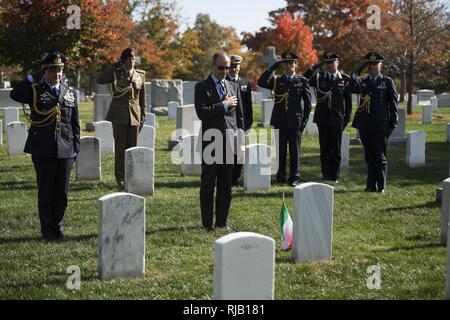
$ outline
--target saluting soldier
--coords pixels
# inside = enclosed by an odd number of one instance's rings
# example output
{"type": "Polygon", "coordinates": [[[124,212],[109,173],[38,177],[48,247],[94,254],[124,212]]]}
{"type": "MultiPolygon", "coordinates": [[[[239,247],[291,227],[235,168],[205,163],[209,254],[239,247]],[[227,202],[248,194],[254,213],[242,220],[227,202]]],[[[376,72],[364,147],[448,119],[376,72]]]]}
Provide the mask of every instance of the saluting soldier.
{"type": "Polygon", "coordinates": [[[374,52],[370,52],[364,57],[365,61],[352,76],[352,85],[353,93],[361,93],[360,102],[354,118],[352,126],[359,130],[360,138],[364,148],[366,162],[368,167],[367,184],[365,192],[377,192],[384,193],[386,184],[387,172],[387,159],[386,155],[387,147],[387,141],[389,136],[397,125],[398,111],[397,112],[398,96],[394,80],[380,73],[384,56],[374,52]],[[369,75],[363,79],[357,78],[367,64],[369,75]]]}
{"type": "MultiPolygon", "coordinates": [[[[230,55],[230,70],[228,75],[226,79],[237,84],[241,94],[243,112],[244,122],[244,131],[246,132],[251,129],[253,122],[253,110],[252,103],[251,86],[249,81],[245,78],[240,75],[240,67],[243,60],[242,56],[236,55],[230,55]]],[[[242,164],[238,163],[237,156],[235,154],[235,163],[233,173],[233,185],[236,186],[241,173],[242,168],[242,164]]]]}
{"type": "Polygon", "coordinates": [[[324,54],[322,62],[314,66],[306,71],[304,76],[309,79],[310,86],[316,88],[317,96],[317,104],[315,108],[313,121],[317,124],[319,132],[320,154],[322,176],[324,180],[331,180],[338,184],[339,180],[341,157],[341,144],[342,134],[350,120],[352,109],[351,87],[349,86],[350,76],[346,74],[342,73],[338,70],[340,55],[329,51],[324,54]],[[317,72],[322,64],[326,64],[326,72],[317,72]]]}
{"type": "Polygon", "coordinates": [[[282,60],[276,62],[268,69],[263,72],[258,81],[259,86],[273,91],[275,99],[273,111],[271,117],[270,123],[278,132],[279,137],[278,152],[279,167],[276,178],[277,183],[286,183],[286,166],[287,146],[289,142],[290,168],[290,175],[288,179],[288,183],[293,186],[298,184],[300,180],[299,164],[301,135],[305,127],[309,117],[311,109],[311,98],[310,87],[307,79],[296,74],[296,70],[298,57],[295,53],[288,51],[281,56],[282,60]],[[277,67],[283,63],[285,73],[280,77],[272,74],[277,67]],[[301,104],[303,99],[303,109],[301,104]]]}
{"type": "Polygon", "coordinates": [[[61,82],[66,59],[62,53],[56,52],[47,55],[41,62],[41,69],[35,76],[30,75],[14,87],[9,96],[14,100],[24,104],[29,104],[31,112],[29,118],[30,126],[24,152],[31,154],[36,174],[38,190],[38,206],[42,239],[47,240],[64,240],[64,215],[67,206],[69,179],[72,166],[80,147],[80,130],[77,104],[73,90],[61,82]]]}
{"type": "Polygon", "coordinates": [[[124,164],[125,150],[136,146],[139,132],[142,127],[145,120],[146,105],[145,98],[145,71],[137,69],[135,69],[135,50],[131,48],[126,48],[121,54],[120,60],[113,65],[108,67],[98,75],[97,80],[98,84],[110,84],[112,99],[106,118],[108,121],[112,122],[115,147],[115,177],[118,185],[122,188],[124,181],[124,164]]]}

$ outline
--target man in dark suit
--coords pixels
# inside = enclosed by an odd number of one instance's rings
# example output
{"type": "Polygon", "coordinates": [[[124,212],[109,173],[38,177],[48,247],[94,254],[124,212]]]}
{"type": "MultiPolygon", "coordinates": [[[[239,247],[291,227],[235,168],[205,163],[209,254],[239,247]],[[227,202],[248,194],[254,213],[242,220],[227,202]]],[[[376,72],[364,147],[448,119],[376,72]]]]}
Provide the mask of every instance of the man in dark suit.
{"type": "Polygon", "coordinates": [[[236,131],[243,128],[243,116],[241,99],[237,84],[226,80],[230,66],[230,57],[224,52],[216,52],[212,58],[212,72],[206,79],[197,83],[195,87],[195,107],[198,118],[202,121],[202,172],[201,177],[200,200],[202,220],[203,227],[209,231],[213,231],[214,190],[217,186],[216,199],[216,215],[215,228],[228,228],[227,220],[231,199],[231,191],[234,162],[234,154],[230,154],[230,148],[236,153],[235,140],[236,131]],[[216,146],[212,152],[210,146],[216,146]]]}
{"type": "Polygon", "coordinates": [[[270,123],[279,133],[278,156],[279,166],[276,179],[277,183],[286,183],[286,170],[287,146],[289,142],[290,168],[290,175],[288,181],[289,185],[296,186],[300,181],[300,175],[299,168],[301,135],[305,127],[309,117],[311,109],[311,98],[310,87],[307,79],[296,74],[296,70],[298,57],[295,53],[287,51],[281,56],[282,60],[275,63],[268,69],[263,72],[258,81],[258,86],[268,89],[273,90],[275,98],[274,106],[271,117],[270,123]],[[284,64],[285,73],[280,77],[272,76],[273,71],[281,64],[284,64]],[[303,100],[304,105],[302,109],[301,101],[303,100]]]}
{"type": "Polygon", "coordinates": [[[68,191],[70,172],[75,158],[80,146],[80,132],[77,102],[73,90],[62,83],[63,69],[66,60],[63,54],[56,52],[47,55],[41,62],[41,71],[33,76],[29,75],[26,79],[17,84],[11,91],[10,96],[13,100],[29,105],[31,110],[29,121],[31,125],[29,129],[28,137],[25,145],[24,152],[31,154],[36,173],[38,189],[38,206],[42,237],[46,240],[64,240],[63,221],[68,199],[68,191]]]}
{"type": "Polygon", "coordinates": [[[359,130],[360,138],[364,148],[365,158],[368,168],[367,183],[365,192],[377,192],[384,193],[385,189],[387,174],[387,159],[386,155],[388,138],[397,125],[398,113],[397,108],[398,100],[398,96],[394,80],[380,73],[384,56],[374,52],[369,52],[364,58],[366,62],[357,69],[353,74],[351,84],[353,92],[361,94],[360,102],[353,121],[352,127],[359,130]],[[367,64],[368,66],[369,75],[363,79],[359,79],[358,75],[367,64]]]}
{"type": "MultiPolygon", "coordinates": [[[[243,113],[244,121],[244,131],[246,132],[251,129],[253,122],[253,110],[252,103],[251,86],[249,81],[245,78],[239,75],[240,71],[240,67],[243,60],[241,56],[237,55],[230,55],[230,62],[231,62],[229,75],[227,76],[227,80],[231,81],[237,84],[239,89],[242,100],[243,113]]],[[[242,167],[242,163],[238,163],[238,160],[236,156],[235,163],[233,174],[233,185],[236,186],[241,173],[242,167]]]]}
{"type": "Polygon", "coordinates": [[[315,87],[317,92],[317,104],[315,108],[314,117],[313,121],[317,124],[319,132],[320,154],[322,176],[324,180],[331,180],[338,184],[339,180],[341,157],[341,146],[342,134],[350,120],[352,109],[352,101],[351,92],[349,84],[351,77],[338,71],[339,61],[340,56],[333,52],[328,51],[324,54],[322,62],[307,70],[304,75],[309,81],[311,87],[315,87]],[[322,64],[326,64],[327,72],[317,72],[319,68],[322,64]]]}

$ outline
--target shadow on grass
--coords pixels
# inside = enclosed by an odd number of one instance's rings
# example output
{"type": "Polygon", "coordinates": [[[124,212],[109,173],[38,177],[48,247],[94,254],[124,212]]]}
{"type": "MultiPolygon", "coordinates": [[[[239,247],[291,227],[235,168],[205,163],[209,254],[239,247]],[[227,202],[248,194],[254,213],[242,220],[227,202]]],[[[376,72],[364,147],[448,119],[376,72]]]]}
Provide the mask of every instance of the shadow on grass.
{"type": "Polygon", "coordinates": [[[4,191],[13,189],[16,190],[28,190],[37,189],[37,187],[36,182],[22,181],[2,181],[4,182],[0,182],[0,191],[4,191]]]}
{"type": "Polygon", "coordinates": [[[146,231],[146,234],[149,235],[155,234],[161,232],[179,232],[183,231],[187,233],[190,230],[203,230],[203,227],[199,225],[193,225],[191,226],[185,226],[187,227],[182,226],[166,227],[157,229],[153,229],[146,231]]]}
{"type": "Polygon", "coordinates": [[[392,208],[386,209],[389,211],[400,211],[412,209],[423,209],[436,208],[440,208],[439,204],[435,201],[431,201],[420,205],[407,206],[392,208]]]}
{"type": "Polygon", "coordinates": [[[191,180],[185,181],[187,180],[171,181],[155,181],[155,189],[160,188],[195,188],[200,188],[200,177],[198,177],[198,180],[191,180]]]}
{"type": "MultiPolygon", "coordinates": [[[[4,237],[0,238],[0,244],[18,243],[33,242],[39,242],[46,243],[49,241],[44,241],[42,238],[37,236],[35,237],[29,236],[31,237],[4,237]]],[[[82,241],[95,239],[97,238],[97,234],[91,234],[89,235],[66,236],[65,238],[65,242],[76,241],[82,241]]]]}
{"type": "Polygon", "coordinates": [[[408,251],[420,249],[432,249],[444,247],[438,242],[433,242],[431,243],[426,243],[418,244],[407,246],[399,246],[383,249],[373,250],[373,252],[391,252],[408,251]]]}

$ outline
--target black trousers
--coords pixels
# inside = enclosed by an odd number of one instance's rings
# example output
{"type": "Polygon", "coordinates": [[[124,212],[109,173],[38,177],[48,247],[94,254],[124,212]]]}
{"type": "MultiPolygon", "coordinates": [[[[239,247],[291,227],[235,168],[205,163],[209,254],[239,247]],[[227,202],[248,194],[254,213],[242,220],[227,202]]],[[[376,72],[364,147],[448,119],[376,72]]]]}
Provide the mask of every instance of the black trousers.
{"type": "Polygon", "coordinates": [[[386,156],[387,146],[387,140],[385,132],[370,132],[362,130],[359,130],[360,138],[364,147],[365,159],[368,167],[367,184],[367,188],[375,190],[377,185],[379,191],[385,189],[387,174],[387,160],[386,156]]]}
{"type": "Polygon", "coordinates": [[[137,142],[139,131],[139,127],[135,126],[115,124],[113,122],[113,133],[115,146],[115,177],[118,184],[124,181],[125,177],[125,150],[129,148],[137,146],[137,142]]]}
{"type": "Polygon", "coordinates": [[[337,127],[322,125],[318,125],[319,135],[320,151],[321,169],[323,178],[327,180],[339,180],[341,158],[341,147],[342,131],[342,127],[337,127]]]}
{"type": "Polygon", "coordinates": [[[287,148],[288,143],[289,145],[290,167],[290,173],[288,181],[293,182],[300,178],[299,167],[300,152],[301,134],[299,129],[293,129],[278,129],[279,135],[278,152],[279,166],[277,174],[277,181],[286,181],[286,168],[287,148]]]}
{"type": "Polygon", "coordinates": [[[73,164],[73,159],[59,159],[32,155],[32,160],[35,168],[38,188],[38,208],[41,227],[41,232],[42,236],[47,238],[62,235],[64,230],[63,221],[68,199],[68,191],[70,174],[73,164]]]}
{"type": "MultiPolygon", "coordinates": [[[[214,192],[216,188],[216,191],[215,209],[216,215],[215,227],[224,227],[227,225],[227,221],[229,210],[231,203],[231,193],[233,177],[234,162],[234,154],[229,158],[227,164],[225,143],[223,143],[223,155],[222,164],[218,163],[206,164],[202,154],[202,170],[201,177],[200,200],[202,220],[203,227],[208,229],[212,228],[213,223],[214,201],[214,192]]],[[[206,147],[205,143],[202,150],[206,147]]]]}

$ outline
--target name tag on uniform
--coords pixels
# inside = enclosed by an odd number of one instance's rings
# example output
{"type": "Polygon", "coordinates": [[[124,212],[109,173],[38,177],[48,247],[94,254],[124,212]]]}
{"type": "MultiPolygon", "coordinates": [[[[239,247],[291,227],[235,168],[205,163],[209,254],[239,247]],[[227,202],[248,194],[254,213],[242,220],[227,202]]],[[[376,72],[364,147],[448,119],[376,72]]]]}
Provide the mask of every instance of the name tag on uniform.
{"type": "Polygon", "coordinates": [[[247,92],[247,85],[241,85],[240,89],[241,89],[242,92],[247,92]]]}
{"type": "Polygon", "coordinates": [[[382,90],[386,90],[386,85],[379,85],[377,88],[377,89],[382,90]]]}
{"type": "Polygon", "coordinates": [[[51,94],[47,92],[44,92],[39,95],[39,100],[45,103],[47,103],[51,102],[56,98],[51,95],[51,94]]]}

